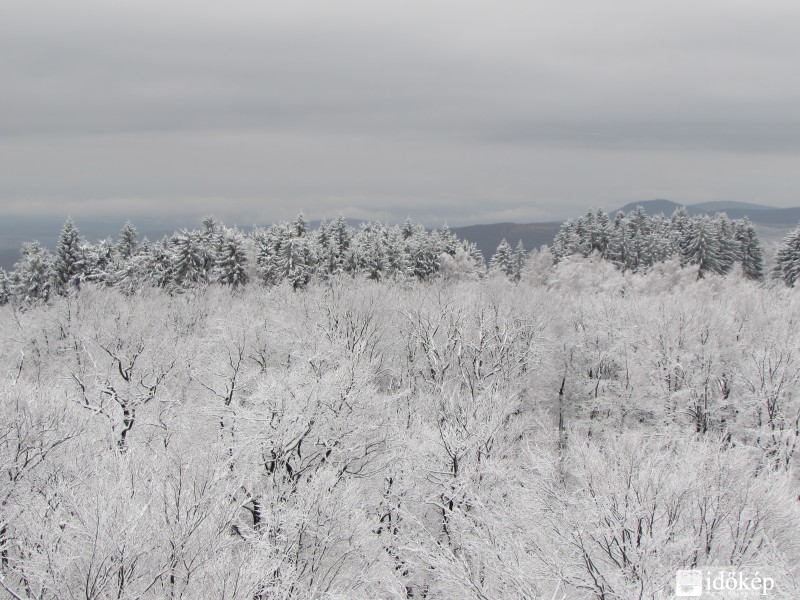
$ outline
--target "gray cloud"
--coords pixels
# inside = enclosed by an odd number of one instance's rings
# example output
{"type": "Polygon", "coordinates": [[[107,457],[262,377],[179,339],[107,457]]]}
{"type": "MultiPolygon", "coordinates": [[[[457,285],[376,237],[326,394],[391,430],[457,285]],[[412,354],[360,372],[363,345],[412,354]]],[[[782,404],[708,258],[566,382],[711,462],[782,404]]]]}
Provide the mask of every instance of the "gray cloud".
{"type": "Polygon", "coordinates": [[[721,198],[795,205],[800,147],[800,81],[795,74],[800,51],[800,7],[789,1],[758,5],[740,0],[693,2],[495,2],[468,0],[425,3],[415,1],[265,2],[105,2],[81,0],[67,4],[51,1],[0,6],[0,176],[0,205],[8,215],[65,210],[75,213],[215,212],[224,218],[272,220],[302,209],[313,218],[345,211],[351,216],[391,219],[412,217],[455,224],[492,220],[530,220],[560,217],[600,204],[610,208],[631,200],[660,196],[686,202],[721,198]]]}

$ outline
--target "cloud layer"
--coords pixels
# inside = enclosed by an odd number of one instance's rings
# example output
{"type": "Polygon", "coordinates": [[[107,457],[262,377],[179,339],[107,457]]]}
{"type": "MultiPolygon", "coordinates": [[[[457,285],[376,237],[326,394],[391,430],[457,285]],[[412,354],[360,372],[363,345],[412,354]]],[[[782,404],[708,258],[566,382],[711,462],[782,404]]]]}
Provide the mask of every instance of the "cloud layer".
{"type": "Polygon", "coordinates": [[[684,202],[725,199],[793,205],[800,178],[800,78],[795,77],[800,51],[800,5],[791,1],[756,4],[744,1],[606,2],[439,1],[234,2],[46,1],[5,4],[0,13],[0,202],[6,214],[195,214],[208,212],[242,222],[290,217],[301,209],[312,218],[336,215],[395,220],[411,216],[433,224],[507,220],[538,220],[566,216],[593,206],[612,208],[632,200],[665,197],[684,202]]]}

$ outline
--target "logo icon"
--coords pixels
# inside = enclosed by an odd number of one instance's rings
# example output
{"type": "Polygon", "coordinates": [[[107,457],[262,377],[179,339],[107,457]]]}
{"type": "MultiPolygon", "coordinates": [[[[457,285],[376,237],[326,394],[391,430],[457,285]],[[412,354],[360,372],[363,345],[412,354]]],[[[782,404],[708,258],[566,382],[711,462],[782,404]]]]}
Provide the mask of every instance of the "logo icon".
{"type": "Polygon", "coordinates": [[[676,576],[676,584],[675,588],[677,597],[700,597],[703,593],[703,574],[701,570],[678,570],[676,576]]]}

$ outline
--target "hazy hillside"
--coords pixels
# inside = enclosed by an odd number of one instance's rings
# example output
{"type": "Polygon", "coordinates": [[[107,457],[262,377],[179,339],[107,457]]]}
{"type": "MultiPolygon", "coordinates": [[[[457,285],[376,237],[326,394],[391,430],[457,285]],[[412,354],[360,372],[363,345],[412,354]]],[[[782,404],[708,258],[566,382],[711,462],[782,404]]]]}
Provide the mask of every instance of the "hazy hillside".
{"type": "Polygon", "coordinates": [[[501,240],[505,238],[514,248],[520,239],[527,250],[538,248],[544,244],[551,244],[561,225],[561,221],[553,222],[523,224],[511,223],[501,223],[458,227],[450,229],[461,239],[465,239],[477,245],[482,252],[487,261],[494,253],[501,240]]]}

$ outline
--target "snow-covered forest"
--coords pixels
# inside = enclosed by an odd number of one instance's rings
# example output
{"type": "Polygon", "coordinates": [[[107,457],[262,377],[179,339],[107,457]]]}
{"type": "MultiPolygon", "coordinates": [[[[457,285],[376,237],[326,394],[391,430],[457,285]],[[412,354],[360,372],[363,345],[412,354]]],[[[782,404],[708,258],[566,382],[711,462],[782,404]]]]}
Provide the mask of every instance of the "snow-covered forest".
{"type": "MultiPolygon", "coordinates": [[[[669,261],[694,268],[698,277],[740,271],[746,278],[757,281],[765,279],[765,257],[755,228],[747,219],[731,220],[724,214],[690,217],[682,207],[668,219],[661,215],[650,217],[641,207],[627,215],[619,211],[612,220],[602,209],[564,223],[550,248],[535,249],[530,255],[520,241],[515,248],[503,239],[487,263],[476,245],[457,238],[446,225],[432,232],[408,219],[402,227],[369,222],[355,229],[341,216],[312,230],[301,213],[295,220],[245,232],[225,226],[208,216],[200,230],[181,230],[154,243],[140,238],[133,224],[127,222],[116,241],[108,237],[93,244],[82,237],[75,223],[69,218],[62,229],[54,254],[37,242],[24,243],[18,261],[10,275],[0,269],[0,304],[12,301],[23,307],[92,284],[115,288],[128,296],[151,286],[175,294],[215,284],[236,288],[248,284],[278,285],[287,281],[295,290],[345,274],[380,281],[430,282],[439,279],[480,278],[497,272],[518,283],[527,269],[542,272],[565,259],[595,254],[625,273],[642,273],[669,261]]],[[[792,287],[800,273],[800,228],[787,235],[777,254],[770,277],[792,287]]]]}
{"type": "MultiPolygon", "coordinates": [[[[551,252],[498,249],[487,272],[474,248],[443,231],[369,225],[353,231],[342,220],[310,232],[301,220],[246,235],[213,223],[154,244],[142,243],[129,225],[118,240],[89,245],[68,222],[54,256],[31,244],[5,285],[7,303],[0,311],[0,586],[6,598],[362,599],[670,599],[677,569],[708,565],[759,565],[775,579],[781,598],[800,598],[800,489],[797,472],[800,414],[800,309],[795,289],[753,276],[744,247],[752,233],[739,222],[721,239],[722,219],[689,221],[688,232],[707,231],[709,255],[720,265],[720,240],[740,240],[725,276],[682,253],[681,239],[657,261],[634,268],[598,247],[563,251],[589,237],[568,223],[551,252]]],[[[645,231],[658,231],[664,221],[647,218],[645,231]]],[[[634,233],[624,247],[649,247],[634,233]]],[[[790,251],[777,265],[792,265],[790,251]]]]}

